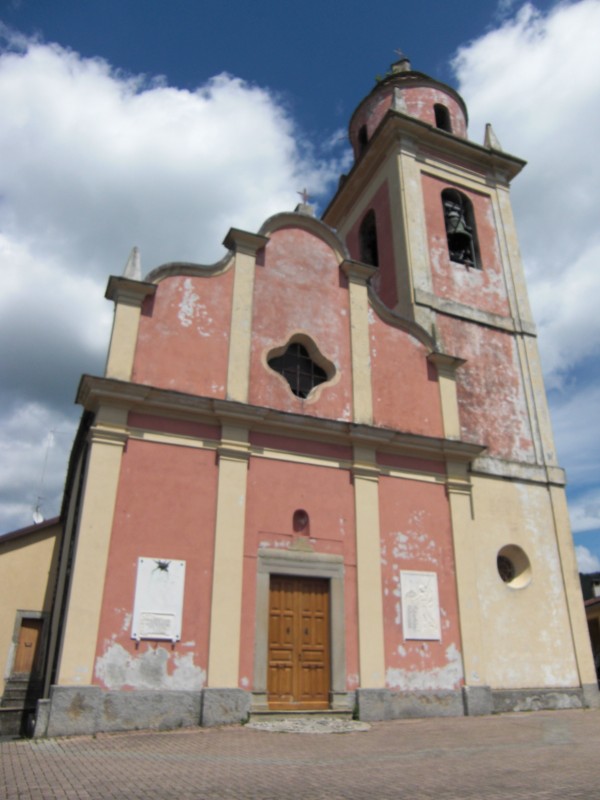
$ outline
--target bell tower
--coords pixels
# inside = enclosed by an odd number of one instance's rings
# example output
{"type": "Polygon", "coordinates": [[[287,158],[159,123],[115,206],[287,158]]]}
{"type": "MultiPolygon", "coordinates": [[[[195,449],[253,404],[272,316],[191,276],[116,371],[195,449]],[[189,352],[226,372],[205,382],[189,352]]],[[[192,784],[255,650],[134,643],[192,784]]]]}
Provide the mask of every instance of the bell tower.
{"type": "Polygon", "coordinates": [[[519,464],[556,465],[531,314],[509,198],[509,184],[526,162],[503,152],[489,125],[483,146],[467,139],[468,112],[463,100],[454,89],[412,69],[407,57],[402,56],[355,110],[348,129],[356,161],[324,214],[324,221],[339,231],[353,259],[377,266],[371,289],[389,309],[423,326],[443,351],[466,360],[458,386],[463,437],[487,444],[488,455],[519,464]]]}
{"type": "Polygon", "coordinates": [[[456,375],[460,438],[487,448],[471,465],[469,498],[457,496],[449,483],[466,686],[493,696],[498,711],[502,691],[539,685],[546,664],[563,664],[548,680],[547,686],[581,686],[590,703],[596,703],[598,694],[580,592],[564,492],[565,476],[557,463],[537,345],[509,195],[510,183],[526,165],[523,160],[504,152],[489,124],[482,145],[468,139],[468,112],[464,101],[453,88],[413,69],[407,57],[401,56],[357,107],[350,121],[349,136],[356,160],[323,215],[324,221],[339,232],[352,258],[377,267],[369,288],[392,312],[422,326],[435,340],[438,351],[463,362],[456,375]],[[561,648],[544,633],[548,620],[546,602],[551,595],[564,625],[561,648]]]}

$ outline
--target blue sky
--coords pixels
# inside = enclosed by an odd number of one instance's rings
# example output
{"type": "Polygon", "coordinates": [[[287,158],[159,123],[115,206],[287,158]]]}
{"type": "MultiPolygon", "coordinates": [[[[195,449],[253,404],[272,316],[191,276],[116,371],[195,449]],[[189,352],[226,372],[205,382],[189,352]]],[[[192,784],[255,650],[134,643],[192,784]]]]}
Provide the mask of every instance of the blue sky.
{"type": "MultiPolygon", "coordinates": [[[[3,22],[27,35],[40,34],[45,39],[72,48],[85,57],[103,56],[111,65],[134,74],[162,75],[170,85],[193,91],[210,77],[225,72],[278,93],[306,134],[314,137],[339,125],[345,126],[358,101],[372,88],[375,75],[385,72],[398,47],[410,56],[414,67],[449,82],[453,77],[449,62],[458,47],[478,37],[505,18],[513,4],[482,1],[460,4],[431,0],[418,3],[378,0],[367,5],[340,0],[256,0],[249,2],[242,0],[77,0],[4,0],[3,22]]],[[[543,10],[553,3],[539,2],[535,6],[543,10]]]]}
{"type": "Polygon", "coordinates": [[[560,463],[568,469],[571,516],[583,569],[600,569],[600,428],[597,417],[600,394],[600,316],[595,309],[600,292],[600,235],[597,222],[600,169],[595,154],[600,123],[600,56],[596,39],[600,24],[600,0],[526,4],[508,0],[452,3],[424,0],[419,4],[385,1],[359,4],[329,0],[297,2],[170,0],[5,0],[0,5],[0,261],[4,288],[0,301],[0,376],[0,533],[28,524],[36,504],[47,518],[58,511],[67,457],[79,411],[72,403],[81,372],[102,373],[112,308],[103,298],[107,275],[121,272],[131,246],[140,245],[144,272],[164,261],[179,259],[209,262],[222,255],[221,240],[231,225],[255,230],[270,213],[294,207],[299,189],[307,186],[321,211],[349,163],[346,129],[352,111],[402,49],[416,68],[457,87],[470,107],[470,138],[482,142],[484,124],[491,121],[504,149],[528,160],[528,167],[515,181],[512,194],[552,409],[560,463]]]}

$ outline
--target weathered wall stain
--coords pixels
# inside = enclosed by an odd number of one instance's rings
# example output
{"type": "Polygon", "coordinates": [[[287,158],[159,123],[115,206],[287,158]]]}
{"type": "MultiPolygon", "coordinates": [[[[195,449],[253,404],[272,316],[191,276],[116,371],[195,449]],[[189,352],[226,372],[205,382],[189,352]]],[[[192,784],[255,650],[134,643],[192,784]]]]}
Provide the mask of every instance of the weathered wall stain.
{"type": "Polygon", "coordinates": [[[170,651],[170,646],[157,645],[144,650],[139,654],[133,654],[116,642],[108,645],[103,655],[96,660],[95,675],[107,689],[131,688],[136,689],[171,689],[200,690],[206,682],[206,671],[200,667],[195,665],[192,653],[182,654],[170,651]]]}

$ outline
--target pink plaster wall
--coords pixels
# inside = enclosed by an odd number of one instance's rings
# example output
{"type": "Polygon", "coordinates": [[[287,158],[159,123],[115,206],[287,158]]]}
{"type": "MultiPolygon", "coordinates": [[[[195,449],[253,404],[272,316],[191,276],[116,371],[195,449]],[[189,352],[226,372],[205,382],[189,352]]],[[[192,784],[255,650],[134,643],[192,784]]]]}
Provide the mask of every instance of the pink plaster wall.
{"type": "Polygon", "coordinates": [[[405,332],[383,321],[371,309],[369,319],[371,353],[372,389],[374,423],[379,426],[392,428],[407,432],[431,436],[442,436],[443,432],[439,388],[436,370],[426,359],[428,351],[422,344],[405,332]]]}
{"type": "Polygon", "coordinates": [[[251,404],[307,415],[344,420],[352,419],[351,368],[349,318],[349,300],[346,277],[341,273],[335,254],[323,240],[303,229],[287,227],[274,231],[265,250],[262,265],[257,265],[255,278],[249,399],[251,404]],[[284,379],[266,365],[267,354],[275,348],[285,345],[291,336],[299,331],[308,334],[323,355],[337,366],[338,372],[332,383],[317,390],[317,400],[295,397],[284,379]]]}
{"type": "Polygon", "coordinates": [[[449,506],[444,486],[382,476],[379,483],[386,684],[390,688],[399,690],[454,689],[462,683],[461,649],[449,506]],[[405,641],[402,628],[400,578],[401,570],[437,572],[441,622],[441,641],[405,641]]]}
{"type": "Polygon", "coordinates": [[[216,425],[212,425],[185,420],[178,419],[145,414],[137,412],[131,412],[128,417],[128,424],[133,428],[138,428],[144,430],[160,432],[205,439],[220,440],[220,427],[216,425]]]}
{"type": "Polygon", "coordinates": [[[490,313],[506,316],[510,314],[507,292],[502,266],[492,205],[489,197],[448,184],[423,173],[422,180],[433,289],[437,296],[465,304],[490,313]],[[472,201],[481,258],[481,269],[467,267],[463,264],[451,262],[449,256],[441,195],[445,188],[457,189],[472,201]]]}
{"type": "Polygon", "coordinates": [[[124,451],[111,540],[97,644],[95,683],[110,688],[176,688],[199,689],[204,681],[208,662],[208,643],[213,561],[217,470],[214,452],[131,440],[124,451]],[[138,557],[185,560],[186,568],[181,641],[175,644],[162,641],[142,640],[139,644],[130,638],[138,557]]]}
{"type": "Polygon", "coordinates": [[[353,455],[352,447],[291,437],[259,432],[250,432],[249,442],[255,446],[282,450],[303,455],[323,456],[343,460],[352,459],[353,455]]]}
{"type": "Polygon", "coordinates": [[[532,436],[522,383],[515,337],[508,333],[439,314],[435,322],[447,352],[458,354],[467,361],[458,371],[457,387],[462,435],[465,439],[487,445],[489,455],[517,461],[534,462],[535,458],[532,436]]]}
{"type": "Polygon", "coordinates": [[[154,297],[146,299],[143,306],[134,363],[132,381],[157,387],[211,397],[225,398],[233,277],[233,269],[211,277],[183,275],[165,278],[159,283],[154,297]]]}
{"type": "Polygon", "coordinates": [[[348,233],[346,240],[346,245],[351,257],[356,260],[361,261],[359,234],[360,224],[370,209],[374,209],[376,220],[379,264],[377,272],[371,280],[371,284],[378,295],[387,307],[394,308],[397,302],[397,293],[393,246],[392,222],[390,209],[389,188],[388,182],[384,181],[372,197],[370,204],[348,233]]]}
{"type": "Polygon", "coordinates": [[[377,463],[381,465],[409,471],[445,475],[446,471],[445,462],[386,453],[377,453],[377,463]]]}
{"type": "Polygon", "coordinates": [[[310,517],[309,541],[315,552],[343,555],[345,574],[346,653],[348,689],[357,688],[358,672],[355,526],[353,488],[349,471],[311,465],[257,458],[251,458],[248,473],[242,614],[242,640],[240,666],[240,687],[247,688],[252,687],[256,609],[257,552],[263,547],[288,549],[298,535],[293,529],[293,513],[298,509],[304,509],[310,517]]]}

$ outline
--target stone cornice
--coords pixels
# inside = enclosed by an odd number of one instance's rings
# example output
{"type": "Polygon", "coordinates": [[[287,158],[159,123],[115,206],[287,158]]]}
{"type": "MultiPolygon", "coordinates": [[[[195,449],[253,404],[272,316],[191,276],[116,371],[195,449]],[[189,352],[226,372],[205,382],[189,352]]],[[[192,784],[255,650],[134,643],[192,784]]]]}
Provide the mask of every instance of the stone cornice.
{"type": "Polygon", "coordinates": [[[90,411],[96,411],[103,406],[114,407],[157,415],[164,414],[168,416],[243,427],[251,430],[305,438],[309,437],[338,444],[350,444],[376,448],[380,451],[439,461],[450,459],[455,461],[470,462],[485,451],[485,446],[462,441],[412,434],[395,430],[295,414],[231,401],[197,396],[119,380],[84,375],[81,379],[76,401],[90,411]]]}
{"type": "Polygon", "coordinates": [[[506,480],[514,480],[548,484],[564,487],[566,483],[565,471],[557,465],[551,465],[531,464],[523,462],[509,461],[492,457],[483,454],[474,460],[471,469],[472,475],[481,475],[497,477],[506,480]]]}
{"type": "Polygon", "coordinates": [[[257,251],[265,246],[268,242],[268,237],[263,235],[258,234],[231,227],[222,243],[225,247],[232,251],[255,256],[257,251]]]}
{"type": "Polygon", "coordinates": [[[486,184],[492,175],[496,175],[498,182],[510,181],[522,170],[526,162],[518,157],[486,147],[447,133],[421,120],[399,111],[389,109],[371,138],[363,155],[358,159],[323,213],[323,220],[334,227],[338,226],[350,207],[354,205],[380,164],[406,142],[410,144],[409,150],[417,157],[426,151],[429,158],[433,158],[441,164],[458,162],[467,165],[469,169],[485,178],[486,184]]]}
{"type": "Polygon", "coordinates": [[[427,360],[436,366],[439,372],[453,377],[455,374],[457,369],[466,363],[465,359],[435,351],[431,353],[427,356],[427,360]]]}
{"type": "Polygon", "coordinates": [[[124,277],[110,276],[105,294],[106,298],[115,302],[139,307],[147,296],[152,296],[155,292],[157,288],[155,284],[143,281],[139,281],[124,277]]]}
{"type": "MultiPolygon", "coordinates": [[[[500,459],[487,455],[483,445],[459,440],[417,435],[390,429],[299,415],[230,401],[196,396],[118,380],[84,375],[81,380],[76,401],[90,411],[98,411],[101,407],[118,408],[212,424],[228,425],[249,430],[302,438],[314,438],[321,442],[370,448],[379,452],[465,465],[471,475],[562,486],[566,483],[564,472],[558,465],[530,464],[500,459]]],[[[234,454],[224,441],[224,450],[234,457],[245,458],[246,446],[237,442],[234,454]]],[[[104,429],[107,438],[117,444],[123,440],[121,431],[104,429]]],[[[373,469],[386,471],[382,466],[373,465],[365,471],[372,473],[373,469]]],[[[468,479],[458,480],[456,488],[468,485],[468,479]]],[[[360,474],[362,459],[358,459],[357,467],[360,474]]]]}
{"type": "Polygon", "coordinates": [[[340,264],[340,268],[349,280],[357,283],[366,284],[373,275],[377,274],[377,267],[356,261],[347,259],[340,264]]]}
{"type": "Polygon", "coordinates": [[[537,335],[534,323],[526,320],[504,316],[479,309],[448,299],[439,297],[431,293],[417,288],[414,292],[416,305],[425,307],[440,313],[501,330],[535,337],[537,335]]]}

